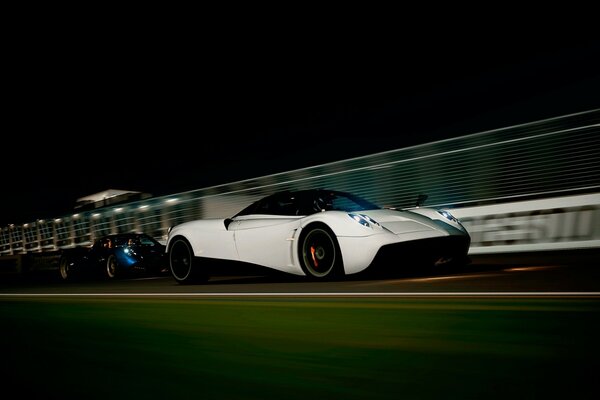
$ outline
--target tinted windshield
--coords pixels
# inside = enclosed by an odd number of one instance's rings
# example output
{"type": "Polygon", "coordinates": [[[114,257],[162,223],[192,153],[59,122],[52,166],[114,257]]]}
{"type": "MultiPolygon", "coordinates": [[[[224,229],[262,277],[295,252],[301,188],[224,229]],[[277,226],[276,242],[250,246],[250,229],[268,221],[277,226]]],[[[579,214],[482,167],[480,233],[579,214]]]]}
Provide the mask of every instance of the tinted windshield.
{"type": "Polygon", "coordinates": [[[346,192],[322,190],[304,190],[300,191],[292,192],[287,191],[274,194],[260,200],[250,205],[238,213],[236,216],[257,214],[264,215],[310,215],[318,212],[334,210],[341,211],[359,211],[379,209],[380,207],[358,196],[346,192]]]}
{"type": "Polygon", "coordinates": [[[143,236],[139,236],[139,244],[143,246],[154,246],[158,244],[158,242],[152,238],[148,236],[142,235],[143,236]]]}
{"type": "Polygon", "coordinates": [[[321,210],[356,211],[379,209],[380,207],[358,196],[349,193],[336,191],[315,191],[314,202],[316,202],[316,206],[321,208],[321,210]]]}

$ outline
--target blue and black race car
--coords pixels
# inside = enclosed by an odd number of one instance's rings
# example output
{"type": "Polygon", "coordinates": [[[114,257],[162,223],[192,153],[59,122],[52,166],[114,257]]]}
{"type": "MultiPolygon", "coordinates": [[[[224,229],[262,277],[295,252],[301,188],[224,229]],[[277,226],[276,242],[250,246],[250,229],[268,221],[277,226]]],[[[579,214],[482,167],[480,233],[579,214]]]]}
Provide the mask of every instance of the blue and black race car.
{"type": "Polygon", "coordinates": [[[63,250],[61,256],[59,264],[59,276],[61,280],[66,281],[76,277],[89,276],[102,277],[106,279],[114,279],[120,276],[127,276],[138,272],[148,274],[157,275],[166,270],[165,246],[149,235],[142,233],[123,233],[104,236],[96,240],[91,247],[80,247],[63,250]]]}

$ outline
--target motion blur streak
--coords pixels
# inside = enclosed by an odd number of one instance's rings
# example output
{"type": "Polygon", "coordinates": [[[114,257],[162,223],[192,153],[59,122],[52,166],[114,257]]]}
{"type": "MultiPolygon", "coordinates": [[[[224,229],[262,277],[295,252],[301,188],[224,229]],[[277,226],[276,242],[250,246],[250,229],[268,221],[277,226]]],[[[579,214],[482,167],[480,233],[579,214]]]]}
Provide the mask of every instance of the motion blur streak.
{"type": "Polygon", "coordinates": [[[503,271],[514,272],[529,271],[542,270],[556,268],[559,266],[537,266],[535,267],[518,267],[506,269],[503,271]]]}
{"type": "Polygon", "coordinates": [[[600,292],[413,292],[360,292],[302,293],[198,293],[189,292],[191,293],[81,293],[77,294],[73,293],[56,293],[42,294],[34,293],[30,294],[24,293],[11,293],[13,294],[0,293],[0,297],[38,297],[112,297],[116,298],[123,297],[225,297],[307,297],[311,298],[316,297],[370,297],[549,297],[600,297],[600,292]]]}
{"type": "Polygon", "coordinates": [[[466,279],[483,277],[498,276],[501,274],[468,274],[470,275],[448,276],[433,277],[425,278],[421,278],[404,280],[401,282],[421,282],[436,281],[449,280],[466,279]]]}

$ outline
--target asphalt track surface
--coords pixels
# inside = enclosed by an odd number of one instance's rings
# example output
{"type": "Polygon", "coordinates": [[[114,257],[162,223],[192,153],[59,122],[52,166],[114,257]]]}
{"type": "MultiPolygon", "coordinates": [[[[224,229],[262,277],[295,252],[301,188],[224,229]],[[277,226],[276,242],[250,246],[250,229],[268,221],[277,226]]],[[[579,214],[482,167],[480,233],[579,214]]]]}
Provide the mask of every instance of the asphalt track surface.
{"type": "Polygon", "coordinates": [[[199,297],[222,296],[465,296],[577,296],[600,297],[600,250],[587,251],[553,252],[486,256],[473,256],[470,264],[459,268],[424,271],[418,268],[390,266],[390,270],[381,275],[372,276],[366,275],[349,276],[342,280],[326,282],[311,282],[302,277],[264,272],[245,275],[239,272],[213,275],[207,283],[188,285],[180,285],[167,273],[160,276],[140,276],[108,281],[88,279],[65,283],[47,276],[37,276],[15,279],[0,279],[0,296],[138,296],[175,297],[184,296],[199,297]]]}
{"type": "Polygon", "coordinates": [[[91,280],[64,283],[44,276],[0,280],[0,339],[5,345],[1,370],[5,391],[30,398],[69,399],[143,398],[148,399],[344,399],[523,399],[596,398],[600,353],[597,339],[600,335],[600,259],[597,252],[555,252],[478,257],[462,268],[426,272],[406,265],[389,276],[354,276],[336,282],[308,282],[301,277],[268,274],[214,275],[207,284],[178,285],[170,275],[101,281],[91,280]]]}

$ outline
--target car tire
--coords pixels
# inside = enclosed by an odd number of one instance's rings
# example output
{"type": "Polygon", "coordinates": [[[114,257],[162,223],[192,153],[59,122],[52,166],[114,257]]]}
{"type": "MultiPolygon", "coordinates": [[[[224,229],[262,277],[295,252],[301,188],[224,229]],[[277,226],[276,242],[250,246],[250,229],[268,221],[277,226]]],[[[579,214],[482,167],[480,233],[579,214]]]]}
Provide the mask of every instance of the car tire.
{"type": "Polygon", "coordinates": [[[311,279],[316,280],[324,280],[340,278],[343,274],[343,263],[340,248],[334,233],[325,224],[314,224],[306,228],[300,237],[299,244],[299,257],[300,265],[305,274],[311,279]]]}
{"type": "Polygon", "coordinates": [[[58,272],[59,274],[58,276],[61,281],[66,282],[72,280],[72,273],[70,269],[71,260],[67,257],[63,255],[60,259],[59,262],[58,272]]]}
{"type": "Polygon", "coordinates": [[[168,254],[169,254],[169,269],[173,277],[177,283],[181,284],[200,283],[208,280],[208,276],[200,264],[200,259],[195,257],[190,243],[184,237],[176,237],[171,242],[168,254]]]}
{"type": "Polygon", "coordinates": [[[105,270],[104,272],[106,278],[111,280],[116,278],[117,277],[118,269],[118,263],[116,257],[112,254],[108,256],[105,266],[105,270]]]}

